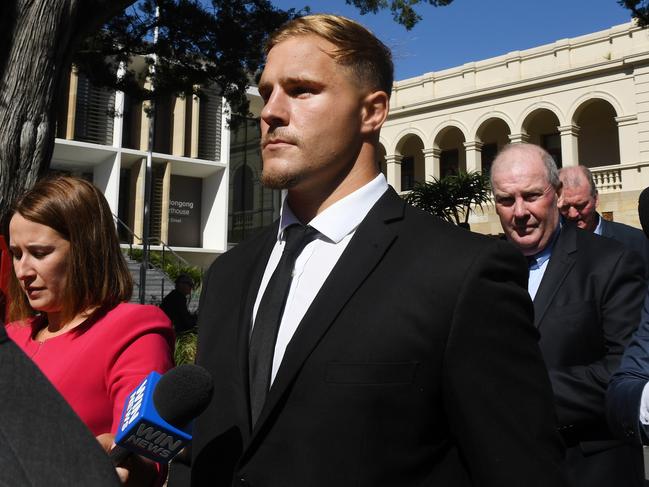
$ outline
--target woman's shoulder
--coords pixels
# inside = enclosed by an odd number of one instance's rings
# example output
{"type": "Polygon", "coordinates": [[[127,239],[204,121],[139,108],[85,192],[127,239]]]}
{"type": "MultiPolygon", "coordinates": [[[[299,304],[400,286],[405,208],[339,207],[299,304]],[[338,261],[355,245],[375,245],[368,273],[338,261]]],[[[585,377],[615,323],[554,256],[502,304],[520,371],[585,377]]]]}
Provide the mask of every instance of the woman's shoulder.
{"type": "Polygon", "coordinates": [[[146,327],[166,327],[171,328],[171,323],[168,317],[161,309],[156,306],[150,305],[144,305],[132,303],[120,303],[104,315],[101,319],[103,321],[114,321],[130,327],[135,327],[139,326],[146,327]]]}
{"type": "Polygon", "coordinates": [[[24,321],[14,321],[4,325],[8,337],[15,342],[27,338],[30,334],[31,330],[31,326],[27,325],[24,321]]]}
{"type": "Polygon", "coordinates": [[[90,327],[92,337],[102,343],[110,353],[109,349],[113,351],[119,350],[145,337],[147,341],[152,340],[156,341],[161,340],[167,343],[168,348],[172,346],[175,337],[171,323],[166,315],[156,306],[125,303],[121,303],[109,311],[90,327]]]}
{"type": "Polygon", "coordinates": [[[21,337],[28,337],[31,335],[32,327],[35,318],[29,318],[27,319],[19,320],[7,323],[4,325],[8,336],[13,340],[16,341],[16,338],[21,337]]]}

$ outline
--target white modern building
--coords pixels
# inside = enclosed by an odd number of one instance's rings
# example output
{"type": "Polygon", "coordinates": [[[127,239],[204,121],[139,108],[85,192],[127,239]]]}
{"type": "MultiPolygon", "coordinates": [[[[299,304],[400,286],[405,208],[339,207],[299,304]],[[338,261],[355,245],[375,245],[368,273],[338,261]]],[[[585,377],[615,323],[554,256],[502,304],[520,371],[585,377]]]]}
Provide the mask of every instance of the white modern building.
{"type": "MultiPolygon", "coordinates": [[[[208,97],[165,98],[156,101],[155,132],[152,159],[152,195],[150,208],[152,249],[159,249],[163,241],[191,263],[204,267],[228,248],[228,203],[229,181],[228,165],[230,132],[224,114],[227,106],[217,92],[207,90],[208,97]]],[[[118,229],[123,242],[138,244],[143,231],[144,188],[150,118],[147,114],[147,103],[136,103],[121,93],[95,87],[83,76],[72,70],[63,103],[58,112],[57,134],[51,169],[85,177],[102,189],[113,212],[119,219],[118,229]]]]}

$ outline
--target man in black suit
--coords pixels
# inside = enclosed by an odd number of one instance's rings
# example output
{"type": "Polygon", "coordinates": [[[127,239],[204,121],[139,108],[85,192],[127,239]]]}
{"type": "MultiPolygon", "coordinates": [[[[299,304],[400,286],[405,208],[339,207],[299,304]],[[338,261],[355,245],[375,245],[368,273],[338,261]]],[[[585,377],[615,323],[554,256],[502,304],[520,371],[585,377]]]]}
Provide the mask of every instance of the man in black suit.
{"type": "MultiPolygon", "coordinates": [[[[607,393],[607,404],[608,420],[612,430],[618,437],[638,446],[643,445],[649,445],[649,291],[642,307],[640,323],[624,353],[620,366],[613,376],[609,385],[607,393]]],[[[649,235],[649,188],[645,188],[640,194],[638,208],[640,220],[645,234],[649,235]]],[[[645,486],[649,486],[649,473],[645,467],[645,486]]],[[[645,466],[649,463],[645,459],[645,466]]]]}
{"type": "Polygon", "coordinates": [[[31,360],[7,337],[4,328],[0,326],[0,450],[0,486],[6,487],[25,486],[39,486],[58,487],[79,486],[116,487],[120,485],[115,470],[95,438],[31,360]]]}
{"type": "Polygon", "coordinates": [[[641,230],[628,225],[603,219],[597,211],[599,196],[591,171],[583,165],[561,168],[559,175],[562,185],[562,192],[558,203],[560,212],[566,220],[575,222],[578,227],[602,236],[615,239],[630,249],[638,253],[643,260],[645,267],[645,277],[649,278],[649,240],[641,230]]]}
{"type": "Polygon", "coordinates": [[[640,323],[629,344],[626,349],[619,368],[612,377],[607,393],[607,401],[608,421],[613,431],[618,437],[638,446],[643,445],[649,445],[649,295],[648,293],[643,306],[640,323]]]}
{"type": "Polygon", "coordinates": [[[188,307],[187,298],[191,293],[194,286],[194,280],[187,274],[180,274],[175,281],[175,287],[161,302],[160,307],[172,322],[176,336],[194,329],[196,325],[196,318],[189,312],[188,307]]]}
{"type": "Polygon", "coordinates": [[[265,103],[261,116],[264,185],[287,190],[279,222],[217,259],[204,279],[199,318],[198,362],[215,376],[214,400],[195,423],[191,479],[193,486],[318,487],[381,486],[563,486],[562,449],[555,427],[550,386],[537,343],[538,335],[532,324],[532,306],[525,290],[525,261],[509,244],[468,232],[406,205],[386,182],[377,165],[380,129],[387,116],[393,76],[389,50],[361,25],[341,17],[316,14],[293,21],[271,37],[259,91],[265,103]],[[287,295],[276,297],[289,275],[287,295]],[[270,316],[278,317],[275,330],[269,331],[270,316]]]}
{"type": "Polygon", "coordinates": [[[575,486],[641,486],[641,460],[639,450],[615,441],[606,424],[605,395],[609,379],[619,364],[624,348],[637,325],[645,287],[642,265],[636,255],[614,240],[602,238],[568,223],[560,227],[557,203],[561,193],[561,183],[552,157],[540,147],[528,143],[505,146],[494,162],[491,173],[496,209],[506,236],[528,258],[530,269],[528,289],[534,302],[535,323],[541,335],[540,346],[550,374],[561,433],[568,447],[568,469],[575,486]]]}

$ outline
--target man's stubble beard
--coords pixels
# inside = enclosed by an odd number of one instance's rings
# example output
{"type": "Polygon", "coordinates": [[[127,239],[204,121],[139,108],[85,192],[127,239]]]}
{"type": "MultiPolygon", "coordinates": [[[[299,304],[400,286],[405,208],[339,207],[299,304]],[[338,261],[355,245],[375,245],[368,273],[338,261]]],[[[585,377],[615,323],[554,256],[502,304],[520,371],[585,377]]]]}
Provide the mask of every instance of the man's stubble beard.
{"type": "MultiPolygon", "coordinates": [[[[283,171],[269,171],[264,168],[263,154],[262,157],[262,167],[261,182],[264,187],[271,189],[290,189],[297,185],[302,178],[299,174],[292,173],[290,168],[283,171]]],[[[278,127],[263,135],[261,141],[262,149],[266,142],[275,138],[281,138],[290,143],[299,146],[300,142],[300,138],[296,135],[292,133],[286,127],[278,127]]]]}
{"type": "Polygon", "coordinates": [[[263,186],[270,189],[276,189],[281,190],[286,189],[290,189],[297,185],[301,178],[297,175],[287,174],[270,173],[262,169],[261,181],[263,186]]]}

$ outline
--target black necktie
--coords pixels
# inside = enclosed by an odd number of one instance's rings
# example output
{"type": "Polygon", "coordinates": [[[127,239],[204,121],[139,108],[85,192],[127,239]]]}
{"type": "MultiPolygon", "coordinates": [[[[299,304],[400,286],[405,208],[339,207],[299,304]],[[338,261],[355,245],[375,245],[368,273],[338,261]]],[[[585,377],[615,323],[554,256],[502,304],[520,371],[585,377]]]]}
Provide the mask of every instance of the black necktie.
{"type": "Polygon", "coordinates": [[[304,247],[317,233],[315,229],[297,224],[289,225],[284,231],[285,243],[283,252],[279,262],[268,283],[257,311],[249,347],[249,376],[252,424],[256,423],[265,401],[270,382],[274,351],[278,331],[291,281],[296,258],[304,247]]]}

